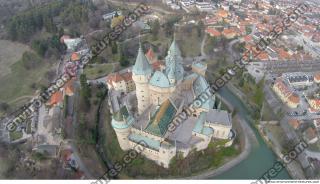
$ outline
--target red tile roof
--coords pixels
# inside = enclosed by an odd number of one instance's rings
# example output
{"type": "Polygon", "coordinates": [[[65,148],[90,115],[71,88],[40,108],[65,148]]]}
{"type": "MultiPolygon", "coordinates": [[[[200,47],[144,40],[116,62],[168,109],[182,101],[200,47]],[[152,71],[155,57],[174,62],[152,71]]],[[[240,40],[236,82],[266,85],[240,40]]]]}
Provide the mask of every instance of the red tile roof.
{"type": "Polygon", "coordinates": [[[71,57],[71,61],[76,61],[80,60],[80,55],[78,53],[74,52],[75,53],[72,53],[71,57]]]}
{"type": "Polygon", "coordinates": [[[245,36],[244,37],[244,41],[248,43],[248,42],[252,42],[253,40],[252,36],[251,35],[247,35],[245,36]]]}
{"type": "Polygon", "coordinates": [[[74,94],[74,87],[73,82],[74,84],[74,79],[72,79],[68,81],[64,86],[64,90],[66,95],[71,96],[74,94]]]}
{"type": "Polygon", "coordinates": [[[229,36],[234,36],[238,33],[233,29],[224,29],[222,32],[222,34],[228,37],[229,36]]]}
{"type": "Polygon", "coordinates": [[[62,150],[61,153],[61,159],[65,162],[67,162],[70,158],[72,154],[73,153],[71,149],[64,149],[66,150],[62,150]]]}
{"type": "Polygon", "coordinates": [[[310,127],[304,132],[306,133],[306,137],[310,140],[311,140],[317,137],[317,133],[315,129],[311,127],[310,127]]]}
{"type": "Polygon", "coordinates": [[[155,70],[159,70],[162,68],[160,67],[164,65],[163,62],[162,62],[158,60],[159,61],[154,62],[152,65],[153,69],[155,70]]]}
{"type": "Polygon", "coordinates": [[[122,81],[126,81],[124,82],[131,81],[132,79],[132,72],[126,72],[121,74],[118,72],[110,74],[109,74],[106,79],[108,84],[110,84],[112,87],[112,82],[116,83],[122,81]]]}
{"type": "Polygon", "coordinates": [[[316,82],[320,82],[320,71],[318,74],[317,72],[314,76],[314,78],[316,82]]]}
{"type": "Polygon", "coordinates": [[[288,121],[289,125],[290,125],[295,129],[297,129],[301,123],[301,122],[296,119],[291,119],[288,121]]]}
{"type": "Polygon", "coordinates": [[[49,106],[52,106],[57,104],[61,102],[62,102],[63,98],[63,93],[60,91],[58,91],[54,93],[51,97],[49,102],[48,103],[49,106]]]}
{"type": "Polygon", "coordinates": [[[217,15],[223,18],[226,18],[228,16],[228,12],[226,10],[220,9],[217,11],[217,15]]]}
{"type": "Polygon", "coordinates": [[[289,53],[282,48],[278,48],[277,51],[280,59],[284,60],[288,60],[290,57],[289,53]]]}
{"type": "Polygon", "coordinates": [[[146,54],[145,54],[151,65],[153,63],[156,58],[155,54],[152,49],[151,46],[146,54]]]}
{"type": "Polygon", "coordinates": [[[269,56],[267,52],[263,51],[256,57],[260,60],[265,61],[269,59],[269,56]]]}
{"type": "Polygon", "coordinates": [[[300,102],[300,99],[298,95],[296,94],[292,94],[289,96],[289,100],[293,103],[297,103],[296,104],[300,102]]]}
{"type": "Polygon", "coordinates": [[[123,74],[122,75],[122,76],[124,80],[124,81],[128,82],[126,81],[131,81],[132,79],[132,72],[127,72],[123,74]]]}
{"type": "Polygon", "coordinates": [[[215,29],[213,28],[207,28],[206,31],[209,35],[210,33],[210,36],[215,37],[217,37],[221,35],[221,33],[215,29]]]}

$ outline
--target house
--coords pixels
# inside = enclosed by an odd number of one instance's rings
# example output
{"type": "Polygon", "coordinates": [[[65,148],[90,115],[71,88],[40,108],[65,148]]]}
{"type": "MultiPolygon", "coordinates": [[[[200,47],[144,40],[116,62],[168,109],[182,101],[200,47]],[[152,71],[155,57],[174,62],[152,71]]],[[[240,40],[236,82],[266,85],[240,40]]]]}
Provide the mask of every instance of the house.
{"type": "Polygon", "coordinates": [[[213,25],[218,23],[221,19],[219,17],[215,16],[213,17],[209,18],[211,17],[206,17],[205,21],[204,19],[204,24],[207,25],[213,25]]]}
{"type": "Polygon", "coordinates": [[[267,52],[263,51],[258,54],[260,55],[257,55],[257,59],[261,61],[265,61],[269,60],[269,56],[267,52]]]}
{"type": "Polygon", "coordinates": [[[310,86],[312,85],[314,80],[313,77],[314,76],[310,76],[302,72],[292,72],[294,73],[284,74],[284,75],[290,85],[290,86],[297,87],[301,87],[310,86]]]}
{"type": "Polygon", "coordinates": [[[80,54],[79,54],[75,52],[74,51],[71,55],[70,59],[72,60],[70,61],[79,61],[80,59],[80,54]]]}
{"type": "Polygon", "coordinates": [[[319,72],[315,74],[314,77],[314,82],[316,83],[320,83],[320,73],[319,72]]]}
{"type": "Polygon", "coordinates": [[[204,12],[212,12],[214,9],[214,7],[212,3],[208,2],[198,2],[197,0],[196,5],[196,7],[199,11],[204,12]]]}
{"type": "Polygon", "coordinates": [[[107,76],[106,80],[107,80],[106,82],[109,89],[114,89],[114,90],[123,92],[128,93],[134,90],[135,88],[135,86],[132,79],[132,72],[130,71],[126,71],[121,73],[120,72],[112,73],[107,76]]]}
{"type": "Polygon", "coordinates": [[[65,35],[61,37],[60,41],[66,45],[68,50],[76,50],[79,44],[81,44],[82,41],[84,41],[80,38],[70,38],[69,36],[65,36],[65,35]]]}
{"type": "Polygon", "coordinates": [[[298,129],[301,124],[301,122],[299,120],[295,119],[290,119],[288,122],[288,124],[296,130],[297,129],[298,129]]]}
{"type": "Polygon", "coordinates": [[[113,11],[113,12],[102,15],[103,19],[104,20],[108,20],[109,21],[113,19],[116,15],[122,15],[122,12],[120,11],[113,11]]]}
{"type": "Polygon", "coordinates": [[[224,29],[222,32],[222,33],[226,38],[230,39],[234,38],[237,34],[236,31],[235,31],[232,29],[224,29]]]}
{"type": "Polygon", "coordinates": [[[74,94],[74,79],[69,80],[64,86],[64,90],[62,91],[64,91],[64,95],[71,96],[75,95],[74,94]]]}
{"type": "Polygon", "coordinates": [[[312,121],[314,122],[313,123],[316,129],[319,130],[320,130],[320,119],[316,119],[312,121]]]}
{"type": "Polygon", "coordinates": [[[304,136],[308,144],[313,144],[317,142],[318,141],[318,137],[317,132],[314,128],[310,127],[304,132],[304,136]]]}
{"type": "Polygon", "coordinates": [[[142,21],[138,21],[140,20],[136,21],[133,25],[134,27],[139,29],[141,33],[147,33],[151,31],[151,27],[146,23],[142,21]]]}
{"type": "Polygon", "coordinates": [[[228,11],[221,9],[220,9],[216,12],[217,16],[218,16],[222,18],[227,18],[228,16],[228,11]]]}
{"type": "Polygon", "coordinates": [[[205,31],[207,33],[212,37],[217,37],[221,36],[221,33],[215,29],[213,28],[208,27],[205,31]]]}
{"type": "Polygon", "coordinates": [[[319,111],[320,109],[320,99],[311,99],[307,98],[307,100],[312,110],[317,111],[319,111]]]}
{"type": "Polygon", "coordinates": [[[278,48],[280,49],[277,49],[277,52],[280,60],[289,60],[290,58],[290,57],[289,53],[282,48],[278,48]]]}
{"type": "Polygon", "coordinates": [[[282,78],[278,78],[272,88],[275,92],[280,98],[283,102],[287,104],[290,108],[297,108],[300,102],[300,97],[296,94],[292,92],[289,88],[281,79],[282,78]]]}
{"type": "Polygon", "coordinates": [[[51,106],[49,107],[60,106],[60,108],[63,104],[62,105],[63,101],[63,93],[62,91],[58,91],[56,92],[52,95],[50,99],[47,103],[46,105],[51,106]]]}

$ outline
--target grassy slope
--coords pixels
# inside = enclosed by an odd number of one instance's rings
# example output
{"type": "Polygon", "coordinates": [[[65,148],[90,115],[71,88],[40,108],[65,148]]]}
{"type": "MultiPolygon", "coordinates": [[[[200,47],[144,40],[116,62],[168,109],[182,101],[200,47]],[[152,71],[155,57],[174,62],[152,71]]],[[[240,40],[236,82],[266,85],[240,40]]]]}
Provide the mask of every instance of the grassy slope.
{"type": "Polygon", "coordinates": [[[102,64],[94,65],[90,65],[85,68],[84,72],[86,75],[88,79],[94,79],[105,76],[111,72],[113,68],[112,64],[108,63],[109,64],[102,64]]]}
{"type": "MultiPolygon", "coordinates": [[[[28,70],[25,69],[22,64],[22,60],[17,62],[11,66],[11,73],[4,76],[0,78],[0,85],[1,83],[0,92],[0,101],[7,102],[11,105],[15,105],[19,104],[19,100],[14,100],[22,96],[28,95],[32,95],[34,94],[34,90],[29,86],[33,83],[34,83],[38,84],[47,71],[49,70],[50,66],[48,62],[44,61],[38,64],[38,67],[34,69],[28,70]],[[10,101],[14,101],[14,103],[10,104],[12,102],[10,101]]],[[[22,102],[21,100],[20,103],[22,102]]]]}
{"type": "Polygon", "coordinates": [[[29,50],[29,47],[26,45],[5,40],[0,40],[0,79],[4,76],[9,74],[11,73],[11,69],[10,67],[19,60],[21,59],[22,55],[25,51],[29,50]]]}

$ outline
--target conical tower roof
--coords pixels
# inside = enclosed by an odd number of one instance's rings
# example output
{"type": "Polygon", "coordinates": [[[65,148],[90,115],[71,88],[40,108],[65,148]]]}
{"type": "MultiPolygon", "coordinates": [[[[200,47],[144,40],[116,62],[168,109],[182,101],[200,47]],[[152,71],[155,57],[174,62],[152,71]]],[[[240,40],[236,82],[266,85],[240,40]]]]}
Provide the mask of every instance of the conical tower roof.
{"type": "Polygon", "coordinates": [[[143,52],[141,44],[140,43],[139,48],[138,55],[136,59],[135,65],[133,67],[133,73],[137,75],[144,75],[151,74],[152,72],[152,68],[143,52]]]}
{"type": "Polygon", "coordinates": [[[168,54],[169,55],[174,55],[181,56],[181,52],[176,42],[175,36],[173,40],[173,41],[169,49],[168,54]]]}

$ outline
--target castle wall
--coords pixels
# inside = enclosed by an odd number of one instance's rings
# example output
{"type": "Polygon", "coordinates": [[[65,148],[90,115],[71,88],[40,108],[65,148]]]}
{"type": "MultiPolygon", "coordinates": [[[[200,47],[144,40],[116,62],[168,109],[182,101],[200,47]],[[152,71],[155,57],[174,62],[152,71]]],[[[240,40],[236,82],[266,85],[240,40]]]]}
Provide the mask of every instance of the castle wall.
{"type": "Polygon", "coordinates": [[[175,91],[175,87],[166,88],[162,88],[156,87],[149,85],[150,93],[150,102],[155,105],[159,105],[160,104],[169,98],[171,94],[175,91]]]}

